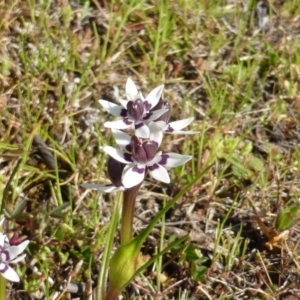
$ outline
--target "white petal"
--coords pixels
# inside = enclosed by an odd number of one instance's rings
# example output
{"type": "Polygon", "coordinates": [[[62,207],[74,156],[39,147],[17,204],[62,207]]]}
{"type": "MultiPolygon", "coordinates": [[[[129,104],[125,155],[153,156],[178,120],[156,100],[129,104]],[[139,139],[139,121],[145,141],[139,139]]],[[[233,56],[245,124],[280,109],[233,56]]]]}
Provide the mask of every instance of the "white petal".
{"type": "Polygon", "coordinates": [[[21,255],[18,256],[14,259],[9,261],[9,263],[15,264],[23,260],[24,260],[24,259],[26,256],[26,254],[21,255]]]}
{"type": "Polygon", "coordinates": [[[17,273],[9,266],[2,263],[0,263],[0,272],[3,277],[10,281],[15,282],[19,282],[20,280],[20,279],[17,273]],[[6,268],[8,269],[5,269],[6,268]]]}
{"type": "Polygon", "coordinates": [[[126,119],[127,123],[124,122],[124,119],[121,119],[116,121],[106,122],[104,123],[104,127],[108,128],[121,129],[126,129],[132,126],[133,122],[126,119]]]}
{"type": "Polygon", "coordinates": [[[111,185],[92,184],[81,184],[81,186],[88,189],[97,190],[101,192],[108,193],[120,191],[124,191],[126,189],[123,187],[117,187],[111,184],[111,185]]]}
{"type": "Polygon", "coordinates": [[[104,190],[102,191],[105,193],[109,193],[118,192],[125,191],[126,189],[126,188],[122,186],[118,187],[117,187],[113,185],[109,186],[106,186],[108,187],[104,190]]]}
{"type": "Polygon", "coordinates": [[[119,101],[124,108],[127,109],[128,100],[119,99],[119,101]]]}
{"type": "Polygon", "coordinates": [[[124,152],[118,149],[114,148],[110,146],[104,146],[100,148],[109,155],[118,161],[125,164],[129,164],[131,162],[124,158],[124,152]]]}
{"type": "Polygon", "coordinates": [[[144,103],[145,98],[144,100],[143,94],[139,91],[138,95],[137,95],[135,100],[137,99],[141,99],[144,103]]]}
{"type": "Polygon", "coordinates": [[[165,131],[166,134],[171,134],[176,135],[174,134],[179,134],[190,135],[197,134],[200,132],[194,131],[184,131],[178,130],[180,131],[176,131],[168,132],[170,131],[165,131]]]}
{"type": "Polygon", "coordinates": [[[131,164],[126,166],[125,165],[122,176],[122,182],[125,188],[130,188],[139,184],[144,180],[145,174],[145,166],[141,165],[131,164]]]}
{"type": "Polygon", "coordinates": [[[151,103],[151,108],[155,107],[159,101],[161,97],[164,87],[164,85],[160,85],[162,86],[157,87],[150,92],[145,99],[145,101],[149,102],[150,105],[151,103]]]}
{"type": "Polygon", "coordinates": [[[150,130],[147,125],[143,124],[145,123],[141,123],[139,124],[135,124],[138,125],[138,128],[135,129],[135,135],[140,138],[145,138],[145,139],[149,138],[150,134],[150,130]]]}
{"type": "Polygon", "coordinates": [[[5,218],[2,218],[0,222],[0,226],[2,226],[2,225],[5,220],[5,218]]]}
{"type": "Polygon", "coordinates": [[[155,142],[160,146],[163,136],[163,132],[161,128],[154,122],[152,122],[149,124],[150,134],[150,140],[155,142]]]}
{"type": "Polygon", "coordinates": [[[114,103],[110,102],[109,101],[100,99],[99,102],[105,110],[115,116],[119,116],[120,118],[122,110],[124,110],[124,108],[114,103]]]}
{"type": "Polygon", "coordinates": [[[192,158],[192,156],[178,154],[176,153],[165,153],[161,155],[161,161],[158,163],[165,166],[171,168],[183,165],[184,164],[192,158]]]}
{"type": "Polygon", "coordinates": [[[188,135],[197,134],[200,132],[192,131],[181,131],[181,129],[187,126],[192,122],[194,118],[192,117],[190,118],[173,122],[171,122],[167,124],[163,121],[155,121],[156,124],[162,129],[164,133],[171,134],[183,134],[188,135]]]}
{"type": "Polygon", "coordinates": [[[135,84],[130,77],[129,79],[128,77],[126,84],[126,94],[128,101],[136,100],[135,99],[138,94],[138,91],[135,84]]]}
{"type": "Polygon", "coordinates": [[[190,124],[194,119],[194,117],[190,117],[190,118],[185,119],[173,122],[171,122],[168,124],[171,128],[175,130],[175,131],[180,130],[184,128],[190,124]]]}
{"type": "Polygon", "coordinates": [[[117,144],[123,149],[124,149],[129,145],[131,141],[131,137],[127,134],[119,130],[113,129],[112,128],[112,133],[115,139],[117,144]]]}
{"type": "Polygon", "coordinates": [[[171,123],[165,125],[164,127],[164,131],[165,133],[174,134],[184,134],[189,135],[193,134],[197,134],[200,132],[192,131],[181,131],[181,129],[189,125],[194,119],[192,116],[191,118],[189,118],[173,122],[169,122],[171,123]]]}
{"type": "Polygon", "coordinates": [[[167,171],[163,166],[156,164],[152,165],[154,166],[148,167],[148,169],[153,178],[159,181],[166,183],[170,183],[170,179],[169,175],[167,171]]]}
{"type": "Polygon", "coordinates": [[[29,243],[29,242],[30,241],[26,240],[24,241],[18,245],[16,246],[10,246],[5,249],[9,252],[9,256],[10,260],[12,260],[17,256],[23,252],[29,243]]]}
{"type": "Polygon", "coordinates": [[[167,109],[160,109],[158,110],[153,111],[146,113],[143,117],[144,121],[153,121],[160,117],[162,115],[169,110],[167,109]]]}

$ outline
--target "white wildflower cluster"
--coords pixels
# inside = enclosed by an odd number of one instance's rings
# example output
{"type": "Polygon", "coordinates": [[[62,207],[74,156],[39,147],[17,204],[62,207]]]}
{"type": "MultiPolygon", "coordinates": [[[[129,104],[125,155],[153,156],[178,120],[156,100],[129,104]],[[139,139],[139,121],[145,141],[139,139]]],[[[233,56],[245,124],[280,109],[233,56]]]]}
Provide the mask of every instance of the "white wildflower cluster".
{"type": "Polygon", "coordinates": [[[186,119],[173,122],[169,122],[170,114],[170,102],[162,100],[162,95],[164,86],[162,85],[154,89],[144,98],[132,80],[129,77],[126,83],[126,94],[127,100],[119,99],[121,106],[105,100],[99,100],[99,102],[105,110],[120,119],[110,122],[105,122],[104,126],[112,129],[112,133],[119,147],[105,146],[101,149],[111,157],[108,163],[108,171],[112,184],[108,185],[82,184],[83,187],[100,190],[104,192],[111,192],[131,188],[141,183],[144,180],[147,170],[154,179],[166,183],[170,183],[170,178],[166,168],[181,166],[192,158],[191,156],[174,153],[163,153],[159,150],[163,137],[164,133],[179,134],[194,134],[195,132],[181,130],[193,121],[193,117],[186,119]],[[134,128],[134,134],[130,135],[122,131],[130,128],[134,128]]]}

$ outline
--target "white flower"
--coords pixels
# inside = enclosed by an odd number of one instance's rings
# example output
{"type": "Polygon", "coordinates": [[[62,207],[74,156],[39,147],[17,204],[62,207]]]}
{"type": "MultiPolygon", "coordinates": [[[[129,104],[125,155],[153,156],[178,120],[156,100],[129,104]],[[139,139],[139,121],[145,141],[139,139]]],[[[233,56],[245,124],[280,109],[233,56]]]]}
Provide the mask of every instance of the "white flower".
{"type": "Polygon", "coordinates": [[[170,168],[180,166],[188,161],[193,157],[174,153],[167,153],[163,154],[157,151],[162,141],[163,133],[160,127],[156,125],[157,124],[153,122],[149,124],[150,134],[149,140],[140,140],[135,136],[131,137],[122,131],[116,130],[112,130],[117,143],[122,149],[122,150],[117,149],[110,146],[105,146],[101,149],[116,160],[126,165],[122,173],[122,183],[125,188],[130,188],[137,185],[143,181],[147,170],[149,171],[153,178],[162,182],[168,183],[170,182],[170,178],[166,168],[170,168]]]}
{"type": "Polygon", "coordinates": [[[191,117],[189,118],[168,123],[167,123],[163,121],[156,121],[155,123],[161,128],[164,133],[175,134],[185,134],[187,135],[196,134],[200,132],[190,131],[184,131],[180,130],[182,129],[189,125],[194,119],[194,117],[191,117]]]}
{"type": "Polygon", "coordinates": [[[200,132],[188,131],[184,131],[180,130],[182,129],[189,125],[194,119],[194,117],[192,117],[185,119],[172,122],[169,123],[169,121],[171,113],[171,106],[169,101],[167,101],[160,99],[160,100],[157,104],[153,109],[154,111],[160,109],[166,109],[167,111],[159,117],[153,121],[161,128],[164,133],[175,134],[185,134],[187,135],[199,133],[200,132]]]}
{"type": "Polygon", "coordinates": [[[138,91],[136,86],[132,80],[129,77],[126,83],[126,92],[127,100],[118,99],[122,106],[113,103],[106,100],[100,99],[99,102],[105,110],[115,116],[122,117],[122,119],[115,121],[109,122],[105,122],[104,126],[108,128],[117,129],[121,130],[126,129],[134,125],[135,129],[135,135],[142,138],[149,138],[150,131],[146,124],[158,118],[168,110],[163,108],[164,109],[151,110],[156,106],[160,99],[163,91],[164,86],[162,85],[154,89],[148,94],[146,98],[143,97],[142,93],[138,91]]]}
{"type": "Polygon", "coordinates": [[[0,233],[0,274],[5,278],[10,281],[15,282],[19,282],[20,280],[19,276],[18,275],[13,268],[10,267],[9,264],[14,264],[18,262],[23,260],[25,258],[26,254],[20,255],[25,249],[29,243],[28,239],[24,241],[18,245],[10,245],[9,239],[8,239],[6,235],[0,233]]]}

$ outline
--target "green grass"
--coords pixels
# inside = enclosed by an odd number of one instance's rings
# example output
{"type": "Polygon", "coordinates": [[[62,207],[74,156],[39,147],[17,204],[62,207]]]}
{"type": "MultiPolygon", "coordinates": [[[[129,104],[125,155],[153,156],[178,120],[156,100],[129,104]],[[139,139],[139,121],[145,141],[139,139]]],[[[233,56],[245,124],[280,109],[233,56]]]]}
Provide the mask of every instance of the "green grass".
{"type": "Polygon", "coordinates": [[[163,208],[164,191],[170,200],[203,171],[206,166],[211,166],[164,217],[160,235],[152,233],[142,249],[145,258],[154,260],[132,284],[143,296],[156,297],[161,293],[169,298],[190,299],[194,293],[205,299],[229,299],[241,295],[254,298],[280,299],[300,292],[295,283],[299,278],[299,226],[294,224],[287,241],[271,252],[264,247],[268,239],[257,225],[253,204],[265,226],[272,230],[280,210],[292,204],[298,204],[299,188],[299,68],[300,62],[298,33],[300,10],[298,1],[270,1],[272,29],[266,33],[259,32],[255,9],[258,1],[248,1],[248,6],[238,2],[182,0],[170,1],[73,1],[65,6],[48,1],[16,0],[1,6],[0,37],[3,46],[0,50],[0,189],[2,213],[11,216],[14,229],[31,240],[25,263],[18,266],[18,271],[22,276],[21,284],[6,287],[12,298],[21,289],[23,300],[40,291],[46,300],[51,298],[65,280],[97,286],[97,277],[100,273],[98,292],[104,293],[109,258],[119,245],[118,232],[110,222],[116,210],[118,194],[106,195],[80,188],[81,183],[107,183],[106,156],[99,147],[114,143],[110,132],[102,124],[112,118],[96,103],[99,98],[115,101],[115,90],[124,98],[126,77],[131,76],[145,95],[156,85],[165,84],[164,98],[172,104],[172,120],[196,117],[189,129],[200,132],[193,136],[165,136],[161,151],[178,152],[193,156],[193,160],[184,166],[170,171],[172,182],[167,187],[148,177],[136,204],[136,216],[143,215],[143,220],[135,219],[135,234],[163,208]],[[169,232],[173,228],[206,237],[188,241],[160,256],[172,236],[169,232]],[[50,169],[31,142],[36,134],[44,140],[54,157],[55,169],[50,169]],[[248,283],[257,280],[254,272],[258,268],[264,281],[257,282],[256,292],[248,283]],[[296,280],[288,282],[291,269],[296,280]],[[42,274],[29,271],[35,266],[42,274]],[[193,255],[200,252],[205,261],[193,255]],[[48,276],[54,280],[54,286],[47,281],[48,276]],[[58,177],[62,171],[66,175],[64,179],[58,177]],[[280,290],[286,281],[288,289],[280,290]],[[230,276],[232,271],[239,280],[230,276]],[[221,282],[228,282],[228,288],[221,282]]]}

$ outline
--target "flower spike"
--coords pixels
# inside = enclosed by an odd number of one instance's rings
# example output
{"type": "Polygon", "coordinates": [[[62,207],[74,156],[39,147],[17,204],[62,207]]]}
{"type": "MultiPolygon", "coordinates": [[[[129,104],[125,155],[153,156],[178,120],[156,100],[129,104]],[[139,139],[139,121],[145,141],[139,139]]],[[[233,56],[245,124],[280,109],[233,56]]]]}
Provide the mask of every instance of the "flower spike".
{"type": "Polygon", "coordinates": [[[153,178],[166,183],[170,183],[170,178],[166,168],[170,168],[182,165],[191,159],[191,156],[172,153],[167,153],[163,154],[159,149],[164,133],[177,134],[194,134],[198,132],[190,131],[182,131],[182,129],[189,125],[194,119],[193,117],[169,123],[171,108],[169,101],[163,101],[162,96],[164,86],[160,85],[154,89],[144,98],[142,94],[137,88],[134,82],[129,77],[125,86],[126,93],[126,100],[119,99],[121,106],[102,99],[98,100],[104,109],[115,116],[122,117],[118,121],[105,122],[104,126],[112,129],[113,135],[119,147],[103,146],[102,150],[108,154],[115,165],[108,168],[109,174],[112,184],[107,185],[83,184],[83,187],[99,190],[105,192],[124,191],[140,184],[144,179],[147,172],[149,171],[153,178]],[[133,125],[135,130],[133,137],[120,130],[132,127],[133,125]]]}

